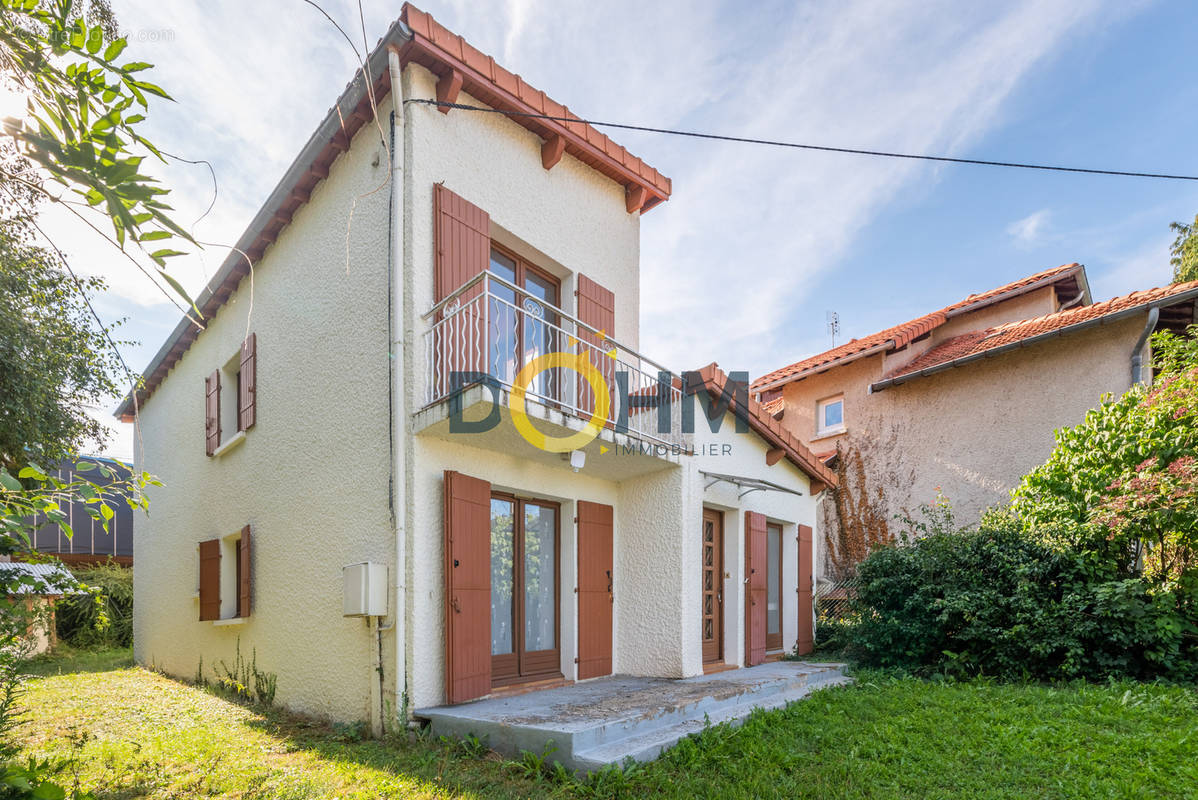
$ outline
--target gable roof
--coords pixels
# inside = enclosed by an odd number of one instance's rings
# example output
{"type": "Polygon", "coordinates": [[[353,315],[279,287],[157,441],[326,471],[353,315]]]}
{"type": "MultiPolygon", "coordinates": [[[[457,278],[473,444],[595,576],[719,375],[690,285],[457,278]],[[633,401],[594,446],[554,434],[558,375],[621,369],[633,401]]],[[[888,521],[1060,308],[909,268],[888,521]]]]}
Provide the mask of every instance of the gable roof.
{"type": "Polygon", "coordinates": [[[1101,302],[1060,311],[1030,319],[1018,321],[970,332],[948,339],[895,370],[869,387],[873,391],[878,391],[910,380],[1001,353],[1016,347],[1026,346],[1056,336],[1115,321],[1157,306],[1171,305],[1198,298],[1198,281],[1139,291],[1101,302]]]}
{"type": "MultiPolygon", "coordinates": [[[[735,395],[730,403],[729,412],[744,420],[754,432],[773,448],[780,449],[784,457],[812,479],[811,494],[816,494],[826,487],[836,487],[837,475],[770,414],[750,394],[747,407],[736,402],[735,395]]],[[[726,374],[714,362],[693,373],[686,373],[690,381],[684,391],[691,393],[706,390],[712,398],[718,398],[723,394],[728,380],[726,374]]]]}
{"type": "MultiPolygon", "coordinates": [[[[454,85],[493,108],[512,113],[506,118],[545,139],[559,141],[562,150],[625,187],[629,213],[644,212],[670,197],[672,181],[560,105],[435,21],[430,15],[405,2],[399,19],[394,22],[367,57],[365,71],[370,77],[372,92],[368,92],[362,69],[358,70],[295,158],[206,287],[193,299],[204,320],[213,317],[296,214],[307,202],[318,184],[328,176],[332,163],[348,149],[355,134],[374,118],[369,95],[378,102],[390,93],[389,50],[398,52],[402,66],[417,62],[439,77],[438,99],[454,85]],[[541,114],[560,117],[568,121],[541,120],[524,114],[541,114]]],[[[174,328],[143,373],[143,382],[135,395],[127,394],[113,414],[125,422],[132,421],[138,403],[144,403],[203,330],[185,316],[174,328]]]]}
{"type": "Polygon", "coordinates": [[[1063,290],[1075,293],[1082,303],[1089,303],[1089,291],[1083,266],[1077,263],[1070,263],[1029,276],[980,294],[972,294],[963,300],[928,314],[844,344],[766,374],[754,381],[751,388],[753,392],[762,392],[872,354],[897,350],[930,333],[954,317],[1051,285],[1058,285],[1063,290]]]}

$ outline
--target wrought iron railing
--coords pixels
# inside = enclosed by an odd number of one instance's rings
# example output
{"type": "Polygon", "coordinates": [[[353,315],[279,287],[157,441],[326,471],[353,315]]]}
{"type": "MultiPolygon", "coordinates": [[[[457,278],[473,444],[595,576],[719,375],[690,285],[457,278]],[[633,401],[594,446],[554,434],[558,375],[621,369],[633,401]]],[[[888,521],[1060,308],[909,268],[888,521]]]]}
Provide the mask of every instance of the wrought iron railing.
{"type": "Polygon", "coordinates": [[[562,309],[488,271],[481,273],[435,305],[423,317],[431,325],[425,333],[426,367],[425,405],[434,404],[469,386],[488,382],[510,393],[525,366],[529,368],[521,383],[529,399],[586,422],[597,416],[603,402],[593,386],[606,387],[609,408],[603,426],[657,445],[687,446],[681,431],[682,381],[675,373],[614,340],[607,331],[598,331],[562,309]],[[551,354],[565,354],[554,358],[540,359],[551,354]],[[603,381],[589,381],[598,374],[603,381]]]}

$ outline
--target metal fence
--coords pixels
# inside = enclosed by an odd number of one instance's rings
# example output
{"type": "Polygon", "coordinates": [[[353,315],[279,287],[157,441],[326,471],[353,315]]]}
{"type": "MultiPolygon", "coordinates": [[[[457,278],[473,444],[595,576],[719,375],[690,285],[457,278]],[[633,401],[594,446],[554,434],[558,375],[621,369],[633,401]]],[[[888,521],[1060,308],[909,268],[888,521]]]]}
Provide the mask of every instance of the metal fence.
{"type": "Polygon", "coordinates": [[[858,584],[858,579],[854,577],[838,581],[821,584],[818,590],[816,601],[817,622],[847,621],[853,617],[852,603],[858,584]]]}

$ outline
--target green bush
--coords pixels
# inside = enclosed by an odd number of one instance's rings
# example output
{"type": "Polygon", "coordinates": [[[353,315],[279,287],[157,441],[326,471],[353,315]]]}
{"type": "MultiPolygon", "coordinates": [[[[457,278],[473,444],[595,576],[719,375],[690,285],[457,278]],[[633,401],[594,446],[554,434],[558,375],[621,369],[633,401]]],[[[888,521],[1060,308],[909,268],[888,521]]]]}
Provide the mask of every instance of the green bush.
{"type": "Polygon", "coordinates": [[[63,598],[56,607],[56,623],[58,638],[78,648],[115,648],[128,647],[132,645],[133,579],[132,569],[110,562],[105,564],[72,570],[76,578],[94,590],[95,594],[74,595],[63,598]]]}
{"type": "Polygon", "coordinates": [[[849,636],[851,654],[865,665],[906,669],[914,672],[1043,679],[1165,678],[1188,681],[1198,677],[1198,626],[1194,618],[1181,609],[1176,598],[1141,579],[1124,577],[1080,553],[1053,546],[1025,532],[1015,519],[991,515],[977,529],[932,532],[910,544],[878,549],[859,565],[855,606],[861,620],[849,636]]]}

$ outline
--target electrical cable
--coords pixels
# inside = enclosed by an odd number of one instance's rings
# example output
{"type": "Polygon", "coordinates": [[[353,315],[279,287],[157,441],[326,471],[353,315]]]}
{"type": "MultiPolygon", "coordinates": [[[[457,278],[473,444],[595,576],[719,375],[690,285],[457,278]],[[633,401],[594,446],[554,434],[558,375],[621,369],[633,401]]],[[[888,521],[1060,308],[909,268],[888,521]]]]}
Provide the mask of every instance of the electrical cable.
{"type": "Polygon", "coordinates": [[[729,142],[753,144],[816,151],[903,159],[1034,170],[1171,180],[1198,181],[1198,175],[1187,175],[1088,168],[964,158],[819,145],[707,133],[548,115],[531,112],[521,112],[420,98],[409,98],[406,102],[460,110],[500,114],[506,116],[538,119],[611,128],[729,142]]]}

